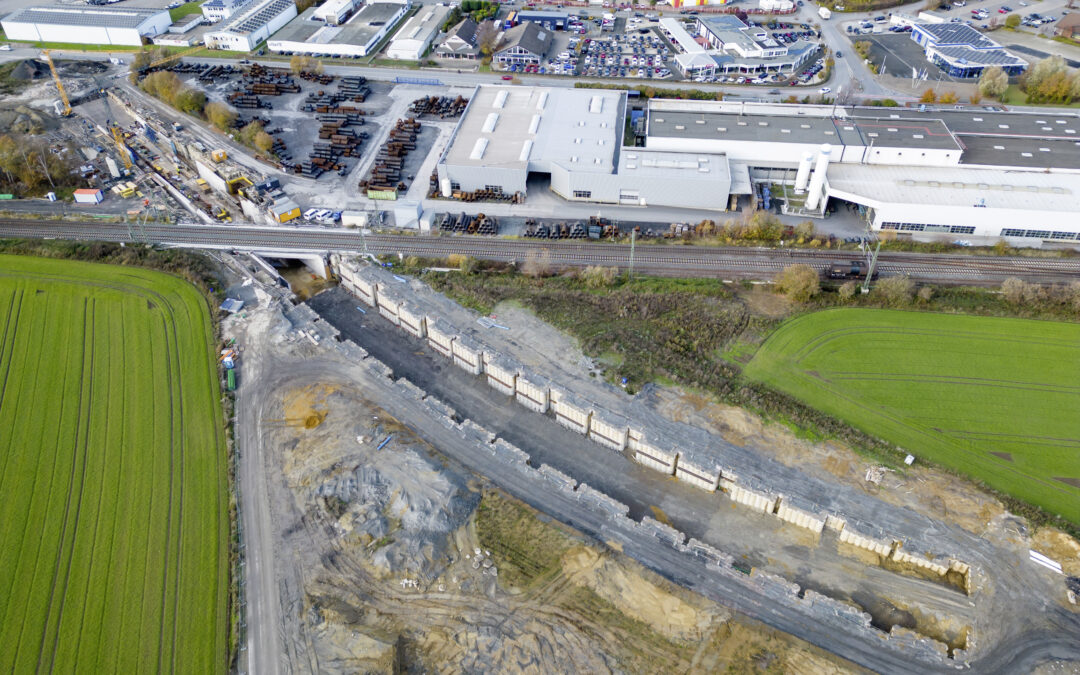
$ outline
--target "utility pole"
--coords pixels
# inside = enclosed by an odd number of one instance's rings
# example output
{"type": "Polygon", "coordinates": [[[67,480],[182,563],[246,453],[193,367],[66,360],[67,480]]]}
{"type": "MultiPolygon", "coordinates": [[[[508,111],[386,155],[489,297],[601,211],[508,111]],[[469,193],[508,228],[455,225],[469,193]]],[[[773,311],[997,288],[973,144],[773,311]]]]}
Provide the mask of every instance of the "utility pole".
{"type": "Polygon", "coordinates": [[[871,225],[872,214],[872,209],[868,208],[866,214],[866,240],[867,244],[873,239],[877,240],[873,253],[870,250],[869,244],[865,248],[865,253],[868,260],[868,267],[866,277],[862,286],[862,293],[865,294],[869,292],[871,280],[875,271],[881,244],[881,239],[875,235],[871,225]]]}

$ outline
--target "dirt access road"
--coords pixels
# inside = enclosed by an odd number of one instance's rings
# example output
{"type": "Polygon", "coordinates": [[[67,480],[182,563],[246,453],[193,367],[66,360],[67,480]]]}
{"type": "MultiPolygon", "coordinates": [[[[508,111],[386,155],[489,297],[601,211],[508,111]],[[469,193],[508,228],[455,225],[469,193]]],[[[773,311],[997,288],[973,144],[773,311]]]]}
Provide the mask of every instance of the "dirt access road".
{"type": "Polygon", "coordinates": [[[399,667],[437,672],[553,672],[569,661],[588,672],[643,672],[745,669],[775,663],[784,671],[819,674],[851,672],[847,664],[801,642],[733,616],[729,610],[670,584],[582,535],[513,514],[525,511],[479,485],[471,470],[432,448],[371,401],[394,394],[387,386],[325,346],[317,347],[297,336],[275,311],[247,308],[248,319],[229,319],[224,330],[244,345],[237,405],[237,432],[241,445],[241,497],[248,566],[248,645],[242,661],[250,672],[384,672],[399,667]],[[482,540],[494,550],[493,525],[473,511],[483,492],[487,512],[511,518],[502,525],[503,533],[529,532],[494,554],[480,549],[482,540]],[[521,571],[545,555],[550,559],[532,580],[521,571]]]}

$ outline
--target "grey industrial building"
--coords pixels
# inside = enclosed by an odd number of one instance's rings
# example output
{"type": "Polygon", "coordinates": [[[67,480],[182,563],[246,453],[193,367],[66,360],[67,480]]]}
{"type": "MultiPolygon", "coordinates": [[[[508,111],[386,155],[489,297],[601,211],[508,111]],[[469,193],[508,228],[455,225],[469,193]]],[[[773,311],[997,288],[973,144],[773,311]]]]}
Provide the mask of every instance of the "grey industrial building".
{"type": "Polygon", "coordinates": [[[341,25],[328,24],[317,19],[315,7],[306,10],[274,35],[267,43],[269,50],[280,53],[325,56],[359,57],[368,55],[397,24],[406,13],[409,7],[406,3],[388,2],[374,2],[367,5],[341,25]]]}
{"type": "Polygon", "coordinates": [[[622,147],[626,100],[625,91],[481,85],[475,92],[439,162],[437,168],[443,196],[484,189],[509,194],[526,194],[530,175],[549,178],[551,190],[566,200],[644,206],[661,205],[726,210],[732,193],[749,193],[750,186],[745,166],[736,177],[724,153],[685,152],[622,147]]]}
{"type": "Polygon", "coordinates": [[[548,189],[565,200],[634,206],[669,206],[720,212],[736,207],[738,195],[753,195],[793,216],[815,218],[826,216],[831,202],[856,206],[870,227],[906,236],[921,234],[1003,237],[1020,244],[1080,242],[1080,222],[1075,213],[1080,194],[1080,116],[1071,111],[1007,112],[988,110],[887,109],[821,105],[792,105],[653,99],[648,104],[642,136],[624,144],[625,91],[482,85],[475,92],[437,165],[440,193],[444,198],[485,189],[513,196],[548,189]]]}

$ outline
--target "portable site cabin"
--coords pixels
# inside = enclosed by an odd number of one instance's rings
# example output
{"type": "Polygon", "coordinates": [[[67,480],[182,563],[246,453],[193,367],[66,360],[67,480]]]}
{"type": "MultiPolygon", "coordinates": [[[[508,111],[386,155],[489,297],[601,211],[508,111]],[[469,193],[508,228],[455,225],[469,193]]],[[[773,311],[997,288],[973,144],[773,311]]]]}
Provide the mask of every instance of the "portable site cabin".
{"type": "Polygon", "coordinates": [[[95,204],[103,202],[103,192],[99,189],[78,189],[74,191],[74,199],[75,203],[84,204],[95,204]]]}

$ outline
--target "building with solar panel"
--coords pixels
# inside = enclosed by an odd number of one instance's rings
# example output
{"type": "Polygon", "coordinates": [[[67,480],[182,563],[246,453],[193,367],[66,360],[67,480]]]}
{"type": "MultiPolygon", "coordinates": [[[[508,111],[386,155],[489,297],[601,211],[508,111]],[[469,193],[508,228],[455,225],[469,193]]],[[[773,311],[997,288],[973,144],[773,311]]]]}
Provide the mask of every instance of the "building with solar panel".
{"type": "Polygon", "coordinates": [[[172,22],[168,11],[148,8],[81,6],[37,6],[19,9],[3,18],[0,23],[8,39],[25,41],[138,46],[144,43],[143,39],[165,33],[172,22]]]}
{"type": "Polygon", "coordinates": [[[297,16],[297,9],[293,0],[265,0],[254,5],[236,16],[220,29],[206,34],[205,43],[207,47],[235,51],[252,51],[260,43],[267,39],[297,16]]]}
{"type": "Polygon", "coordinates": [[[936,24],[914,24],[910,37],[924,48],[927,59],[952,77],[965,78],[978,78],[987,67],[998,66],[1011,76],[1021,74],[1028,66],[1027,62],[1007,51],[1004,47],[968,25],[956,22],[936,24]]]}

